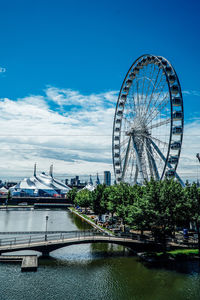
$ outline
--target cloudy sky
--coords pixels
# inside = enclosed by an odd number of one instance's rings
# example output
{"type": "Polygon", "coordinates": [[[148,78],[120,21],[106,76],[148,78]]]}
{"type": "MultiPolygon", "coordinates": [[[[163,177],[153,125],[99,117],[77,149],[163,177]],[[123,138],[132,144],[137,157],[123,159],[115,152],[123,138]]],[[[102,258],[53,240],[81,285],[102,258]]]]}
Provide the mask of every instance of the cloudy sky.
{"type": "Polygon", "coordinates": [[[133,61],[142,54],[149,53],[165,56],[172,63],[178,74],[182,87],[184,99],[185,125],[183,146],[178,171],[183,178],[193,180],[200,176],[200,168],[195,157],[200,150],[200,68],[199,63],[200,43],[199,36],[200,26],[199,15],[200,5],[198,0],[185,1],[169,0],[164,5],[162,1],[143,1],[141,5],[139,1],[103,0],[99,1],[37,0],[0,0],[0,36],[1,40],[0,59],[0,179],[19,179],[32,174],[33,165],[37,161],[38,171],[48,171],[50,164],[53,163],[56,176],[62,178],[81,175],[84,179],[86,175],[98,173],[102,175],[104,170],[112,170],[112,161],[111,146],[113,117],[118,93],[125,75],[133,61]]]}

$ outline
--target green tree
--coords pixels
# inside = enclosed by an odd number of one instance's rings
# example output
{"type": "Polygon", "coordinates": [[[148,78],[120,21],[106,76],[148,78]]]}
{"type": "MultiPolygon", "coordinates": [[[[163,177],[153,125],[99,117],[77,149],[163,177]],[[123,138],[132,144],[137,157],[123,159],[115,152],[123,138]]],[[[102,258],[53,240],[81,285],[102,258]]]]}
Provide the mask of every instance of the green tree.
{"type": "Polygon", "coordinates": [[[111,211],[112,216],[113,216],[115,212],[117,216],[121,218],[123,225],[125,222],[125,220],[127,216],[127,205],[133,203],[133,196],[132,187],[129,185],[125,183],[120,183],[119,185],[115,185],[110,188],[108,197],[107,208],[110,213],[111,211]]]}
{"type": "Polygon", "coordinates": [[[104,184],[99,184],[94,191],[92,191],[90,195],[91,195],[91,207],[95,214],[100,215],[101,215],[107,212],[107,209],[104,203],[103,195],[106,188],[106,185],[104,184]]]}
{"type": "Polygon", "coordinates": [[[198,236],[198,241],[199,257],[200,255],[200,191],[196,184],[197,183],[194,183],[191,185],[188,184],[185,189],[185,199],[187,204],[189,208],[187,211],[189,215],[190,221],[194,223],[195,224],[198,236]]]}
{"type": "Polygon", "coordinates": [[[71,203],[75,204],[75,200],[77,192],[77,188],[73,187],[67,194],[67,200],[71,203]]]}
{"type": "Polygon", "coordinates": [[[175,230],[176,225],[181,218],[181,210],[184,200],[184,194],[183,189],[180,184],[176,181],[172,179],[165,179],[162,181],[156,181],[152,179],[150,182],[146,183],[146,187],[145,192],[147,198],[150,204],[150,208],[149,219],[152,233],[154,234],[155,238],[160,239],[165,246],[166,236],[171,235],[175,230]]]}
{"type": "Polygon", "coordinates": [[[132,205],[128,205],[127,209],[128,213],[127,218],[126,216],[126,221],[133,229],[142,231],[141,232],[142,235],[143,233],[143,231],[149,229],[151,224],[152,216],[154,213],[152,210],[152,206],[150,202],[149,203],[149,198],[144,195],[141,197],[137,197],[132,205]]]}
{"type": "Polygon", "coordinates": [[[89,190],[85,189],[78,191],[75,198],[75,204],[80,206],[81,207],[85,208],[85,212],[86,212],[86,208],[88,208],[90,206],[91,202],[91,197],[90,193],[91,193],[89,190]]]}

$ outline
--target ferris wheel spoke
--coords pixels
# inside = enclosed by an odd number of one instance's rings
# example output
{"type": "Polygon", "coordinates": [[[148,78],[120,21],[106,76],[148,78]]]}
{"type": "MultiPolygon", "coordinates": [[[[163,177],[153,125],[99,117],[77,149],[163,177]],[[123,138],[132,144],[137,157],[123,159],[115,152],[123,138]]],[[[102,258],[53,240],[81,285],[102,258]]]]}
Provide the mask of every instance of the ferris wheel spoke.
{"type": "Polygon", "coordinates": [[[158,146],[150,139],[150,141],[152,145],[158,154],[161,158],[166,165],[167,163],[167,159],[166,158],[160,150],[158,146]]]}
{"type": "MultiPolygon", "coordinates": [[[[151,139],[155,140],[159,145],[160,143],[164,145],[166,147],[168,148],[169,144],[160,140],[157,138],[151,136],[151,139]]],[[[141,135],[145,138],[146,138],[147,142],[149,140],[149,136],[145,135],[141,135]]],[[[164,147],[163,147],[162,151],[164,151],[164,147]]],[[[157,151],[156,154],[157,155],[158,155],[157,151]]],[[[142,138],[141,141],[143,142],[142,138]]],[[[151,150],[151,152],[150,155],[152,152],[151,150]]]]}
{"type": "Polygon", "coordinates": [[[135,151],[137,164],[138,166],[139,172],[141,176],[141,177],[144,181],[144,176],[142,168],[141,156],[140,158],[139,152],[134,138],[132,135],[132,137],[133,147],[135,151]]]}
{"type": "MultiPolygon", "coordinates": [[[[130,124],[132,123],[131,120],[128,119],[125,115],[126,114],[123,114],[122,119],[123,119],[130,124]]],[[[133,116],[134,118],[134,115],[133,116]]]]}
{"type": "Polygon", "coordinates": [[[163,121],[161,121],[146,128],[150,129],[148,130],[155,128],[160,127],[164,125],[169,124],[171,122],[171,118],[169,118],[163,121]]]}
{"type": "MultiPolygon", "coordinates": [[[[157,103],[160,98],[160,96],[163,92],[164,89],[166,85],[166,81],[164,81],[164,83],[161,89],[160,90],[160,91],[155,99],[154,105],[155,107],[157,103]]],[[[168,96],[168,93],[167,94],[168,96]]]]}
{"type": "Polygon", "coordinates": [[[130,170],[129,175],[127,171],[127,176],[125,177],[129,177],[129,180],[132,181],[133,172],[133,168],[136,163],[135,154],[133,150],[133,147],[131,152],[130,150],[130,152],[129,157],[127,165],[127,169],[130,168],[128,169],[130,170]]]}
{"type": "MultiPolygon", "coordinates": [[[[122,149],[120,156],[121,158],[121,162],[125,160],[124,159],[126,155],[125,152],[126,154],[128,144],[126,147],[125,143],[121,145],[120,145],[122,149]]],[[[128,137],[127,142],[129,139],[128,137]]]]}
{"type": "MultiPolygon", "coordinates": [[[[145,113],[147,114],[147,113],[149,109],[149,107],[151,103],[154,93],[157,89],[159,87],[156,87],[156,84],[159,76],[160,70],[159,68],[159,70],[156,77],[155,83],[154,83],[152,91],[150,97],[147,108],[145,113]]],[[[161,81],[163,75],[161,75],[161,77],[160,81],[161,81]]],[[[160,82],[158,83],[160,84],[160,82]]]]}
{"type": "Polygon", "coordinates": [[[154,119],[155,119],[160,112],[164,109],[169,102],[168,99],[166,101],[166,96],[159,105],[160,106],[157,106],[155,110],[152,112],[151,119],[145,121],[147,122],[146,126],[148,126],[153,120],[154,119]],[[153,112],[156,112],[154,115],[153,112]]]}
{"type": "Polygon", "coordinates": [[[121,148],[123,146],[128,142],[129,138],[128,136],[126,139],[125,139],[121,142],[120,143],[121,148]]]}
{"type": "Polygon", "coordinates": [[[170,145],[168,143],[161,140],[156,137],[151,136],[151,139],[155,140],[159,145],[160,143],[167,147],[170,145]]]}
{"type": "Polygon", "coordinates": [[[133,152],[131,164],[130,178],[131,179],[133,175],[133,168],[135,163],[135,159],[134,154],[133,152]]]}
{"type": "MultiPolygon", "coordinates": [[[[161,89],[159,93],[155,99],[154,104],[151,110],[149,110],[149,112],[146,116],[146,120],[150,119],[149,118],[152,114],[152,113],[155,109],[155,107],[159,107],[160,104],[157,105],[158,101],[160,98],[160,96],[163,92],[164,86],[165,88],[165,82],[161,89]]],[[[163,99],[162,98],[161,102],[168,97],[168,92],[163,99]]]]}
{"type": "Polygon", "coordinates": [[[149,89],[151,85],[151,81],[152,82],[150,78],[153,77],[155,70],[155,66],[154,64],[152,68],[151,66],[150,76],[149,74],[149,80],[148,87],[146,91],[146,94],[144,106],[145,108],[147,97],[148,97],[149,89]]]}
{"type": "Polygon", "coordinates": [[[143,103],[143,97],[144,89],[144,85],[146,78],[146,76],[147,68],[143,68],[143,71],[144,69],[142,76],[143,74],[143,79],[142,88],[142,92],[141,99],[143,103]]]}
{"type": "Polygon", "coordinates": [[[130,97],[127,103],[129,106],[128,108],[127,106],[127,112],[128,110],[129,114],[131,114],[131,115],[134,119],[134,110],[135,104],[134,105],[135,102],[134,98],[133,96],[133,101],[134,103],[132,103],[130,97]]]}
{"type": "MultiPolygon", "coordinates": [[[[148,157],[149,165],[150,173],[152,173],[152,169],[155,177],[158,181],[160,177],[159,174],[155,160],[152,149],[149,142],[148,138],[146,138],[145,149],[148,157]]],[[[141,142],[144,143],[143,139],[141,139],[141,142]]]]}
{"type": "MultiPolygon", "coordinates": [[[[145,115],[145,120],[148,120],[151,115],[152,115],[152,111],[156,110],[155,109],[155,106],[158,101],[159,97],[157,96],[158,97],[154,99],[156,99],[154,102],[154,106],[153,104],[150,110],[149,107],[147,109],[145,115]]],[[[165,83],[164,84],[161,89],[164,89],[165,83]]],[[[154,90],[154,95],[157,90],[157,87],[155,91],[154,90]]],[[[152,96],[151,101],[153,98],[152,96]]]]}
{"type": "Polygon", "coordinates": [[[138,108],[136,104],[135,93],[136,95],[135,89],[135,85],[136,84],[132,85],[132,91],[129,92],[129,96],[127,98],[128,102],[127,100],[127,105],[128,103],[133,116],[134,118],[134,113],[133,115],[134,109],[137,115],[137,112],[138,108]]]}
{"type": "Polygon", "coordinates": [[[124,158],[124,162],[122,172],[122,179],[123,181],[126,171],[127,165],[130,149],[130,147],[131,137],[129,137],[128,145],[127,146],[126,153],[124,158]]]}
{"type": "Polygon", "coordinates": [[[152,152],[151,146],[147,138],[146,140],[148,155],[148,157],[150,169],[152,174],[154,174],[154,176],[151,176],[157,180],[160,180],[160,178],[156,163],[152,152]]]}

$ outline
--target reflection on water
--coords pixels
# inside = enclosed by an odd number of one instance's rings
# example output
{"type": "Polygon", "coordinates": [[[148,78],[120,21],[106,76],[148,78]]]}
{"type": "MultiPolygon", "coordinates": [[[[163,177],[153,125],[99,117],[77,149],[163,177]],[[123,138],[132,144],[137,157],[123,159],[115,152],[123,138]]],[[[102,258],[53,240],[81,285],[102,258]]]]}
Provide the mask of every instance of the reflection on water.
{"type": "MultiPolygon", "coordinates": [[[[170,271],[163,269],[151,269],[138,262],[137,257],[132,256],[128,250],[119,245],[107,244],[83,244],[59,249],[51,253],[50,259],[39,258],[39,267],[37,273],[21,273],[19,264],[0,264],[0,285],[1,289],[0,300],[19,300],[23,299],[50,300],[79,299],[84,300],[107,299],[116,300],[120,299],[131,300],[167,300],[171,299],[180,300],[200,300],[200,276],[193,267],[193,271],[186,274],[170,271]]],[[[27,230],[45,230],[45,216],[49,215],[49,230],[80,230],[91,227],[83,223],[80,219],[68,212],[59,210],[23,211],[0,211],[0,231],[27,230]]],[[[185,264],[181,264],[182,269],[185,264]]]]}

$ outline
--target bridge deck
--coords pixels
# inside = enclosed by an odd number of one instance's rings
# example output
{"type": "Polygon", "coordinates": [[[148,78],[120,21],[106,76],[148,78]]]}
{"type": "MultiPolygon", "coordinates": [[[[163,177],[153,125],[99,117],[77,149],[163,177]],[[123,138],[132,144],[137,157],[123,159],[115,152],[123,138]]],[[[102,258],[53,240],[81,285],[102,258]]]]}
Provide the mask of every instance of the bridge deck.
{"type": "MultiPolygon", "coordinates": [[[[22,250],[33,250],[41,252],[44,254],[48,254],[50,252],[60,248],[72,245],[87,243],[113,243],[118,244],[134,249],[138,252],[147,251],[162,251],[163,248],[161,244],[155,242],[151,239],[141,239],[139,235],[131,238],[123,237],[110,236],[97,232],[89,231],[85,232],[71,231],[66,233],[61,232],[60,234],[48,234],[44,233],[42,236],[38,236],[34,235],[27,237],[20,237],[1,239],[0,242],[0,253],[12,252],[22,250]]],[[[174,243],[170,244],[171,249],[176,248],[183,248],[187,246],[183,244],[181,245],[174,243]]]]}

